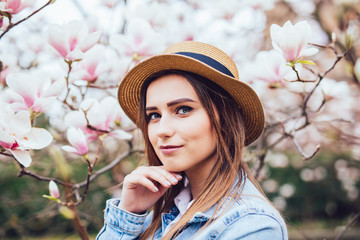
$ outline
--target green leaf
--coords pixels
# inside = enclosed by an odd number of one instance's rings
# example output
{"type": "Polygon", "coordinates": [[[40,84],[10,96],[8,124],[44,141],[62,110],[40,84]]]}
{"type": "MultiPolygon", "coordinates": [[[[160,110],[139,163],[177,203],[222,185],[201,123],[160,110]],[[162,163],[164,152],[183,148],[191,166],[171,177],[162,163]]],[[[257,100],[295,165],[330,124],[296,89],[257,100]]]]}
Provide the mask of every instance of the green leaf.
{"type": "Polygon", "coordinates": [[[309,65],[316,65],[313,61],[307,60],[300,60],[296,62],[309,65]]]}
{"type": "Polygon", "coordinates": [[[51,196],[47,195],[45,195],[41,196],[50,200],[55,201],[58,203],[60,202],[60,200],[51,196]]]}

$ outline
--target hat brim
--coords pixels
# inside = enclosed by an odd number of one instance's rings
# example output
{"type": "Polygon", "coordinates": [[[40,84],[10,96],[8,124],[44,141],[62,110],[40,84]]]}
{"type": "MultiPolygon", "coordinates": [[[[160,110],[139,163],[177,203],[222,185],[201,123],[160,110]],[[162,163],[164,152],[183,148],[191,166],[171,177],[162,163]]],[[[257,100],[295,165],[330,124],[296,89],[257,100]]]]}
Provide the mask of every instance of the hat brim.
{"type": "Polygon", "coordinates": [[[127,73],[120,84],[118,92],[118,98],[120,105],[127,116],[135,123],[137,122],[138,111],[141,87],[146,79],[155,73],[166,70],[181,70],[191,72],[202,76],[214,82],[226,90],[235,100],[241,109],[245,126],[245,145],[248,145],[257,139],[261,134],[264,128],[265,120],[264,112],[261,101],[253,89],[245,83],[220,72],[200,61],[186,56],[175,54],[161,54],[149,58],[138,64],[127,73]]]}

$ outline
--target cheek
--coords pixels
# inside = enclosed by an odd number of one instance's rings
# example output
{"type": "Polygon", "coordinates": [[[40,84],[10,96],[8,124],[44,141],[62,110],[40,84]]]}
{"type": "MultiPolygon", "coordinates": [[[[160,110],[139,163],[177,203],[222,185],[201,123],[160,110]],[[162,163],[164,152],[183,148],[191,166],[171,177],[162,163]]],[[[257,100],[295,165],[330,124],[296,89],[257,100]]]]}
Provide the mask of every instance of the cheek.
{"type": "Polygon", "coordinates": [[[157,140],[154,127],[148,126],[148,131],[147,129],[149,141],[153,147],[155,145],[157,140]]]}
{"type": "Polygon", "coordinates": [[[187,124],[183,126],[183,136],[196,141],[200,141],[199,145],[200,144],[209,144],[209,142],[213,142],[215,139],[215,135],[209,119],[205,117],[198,118],[192,119],[193,120],[185,123],[187,124]]]}

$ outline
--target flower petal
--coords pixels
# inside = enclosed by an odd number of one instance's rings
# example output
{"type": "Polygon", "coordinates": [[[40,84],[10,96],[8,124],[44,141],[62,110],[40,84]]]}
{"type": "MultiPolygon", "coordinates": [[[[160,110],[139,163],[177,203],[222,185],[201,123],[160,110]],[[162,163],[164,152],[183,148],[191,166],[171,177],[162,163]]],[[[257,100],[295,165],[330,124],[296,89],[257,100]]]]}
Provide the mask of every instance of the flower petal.
{"type": "Polygon", "coordinates": [[[77,129],[73,127],[70,127],[67,132],[67,136],[68,140],[73,147],[76,148],[78,154],[80,155],[84,155],[88,153],[88,149],[86,139],[84,133],[80,130],[82,129],[77,129]]]}
{"type": "Polygon", "coordinates": [[[47,38],[50,45],[57,50],[60,55],[65,59],[70,49],[69,44],[67,40],[68,38],[68,34],[65,27],[56,24],[51,26],[50,26],[47,32],[47,38]]]}
{"type": "Polygon", "coordinates": [[[94,46],[99,40],[102,32],[98,31],[90,34],[84,39],[79,43],[78,47],[81,51],[85,52],[94,46]]]}
{"type": "Polygon", "coordinates": [[[22,139],[21,144],[23,144],[24,147],[31,149],[41,149],[50,145],[53,139],[52,135],[45,129],[41,128],[32,128],[30,132],[22,139]]]}
{"type": "Polygon", "coordinates": [[[123,140],[130,140],[132,139],[132,135],[122,130],[118,129],[119,130],[111,131],[112,132],[108,135],[113,137],[115,138],[123,140]]]}
{"type": "Polygon", "coordinates": [[[4,147],[2,148],[10,149],[13,145],[15,142],[14,138],[10,136],[7,132],[3,131],[0,127],[0,146],[4,147]]]}
{"type": "Polygon", "coordinates": [[[77,153],[77,149],[71,146],[67,145],[61,147],[64,151],[72,153],[76,153],[75,154],[77,153]]]}
{"type": "Polygon", "coordinates": [[[28,111],[19,111],[19,112],[12,116],[11,117],[11,122],[9,122],[9,131],[13,134],[18,138],[20,138],[29,133],[30,129],[31,129],[30,114],[28,111]]]}
{"type": "Polygon", "coordinates": [[[29,152],[30,151],[21,150],[15,149],[17,150],[9,150],[18,162],[24,166],[25,167],[29,167],[32,161],[31,156],[29,152]]]}
{"type": "Polygon", "coordinates": [[[34,84],[33,80],[30,76],[29,74],[21,73],[12,73],[14,74],[9,74],[7,77],[6,82],[10,89],[21,96],[24,100],[24,102],[27,107],[31,107],[33,104],[37,96],[37,91],[36,84],[34,84]]]}

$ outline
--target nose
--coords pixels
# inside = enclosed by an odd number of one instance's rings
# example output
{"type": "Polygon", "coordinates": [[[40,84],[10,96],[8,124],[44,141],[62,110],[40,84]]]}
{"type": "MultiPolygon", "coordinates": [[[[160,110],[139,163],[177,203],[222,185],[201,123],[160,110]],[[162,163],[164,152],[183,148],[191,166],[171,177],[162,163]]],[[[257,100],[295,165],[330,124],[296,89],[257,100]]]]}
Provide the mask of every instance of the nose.
{"type": "Polygon", "coordinates": [[[173,125],[173,121],[171,120],[171,116],[164,114],[161,118],[158,125],[156,132],[157,136],[161,138],[168,138],[173,136],[175,132],[174,126],[173,125]]]}

